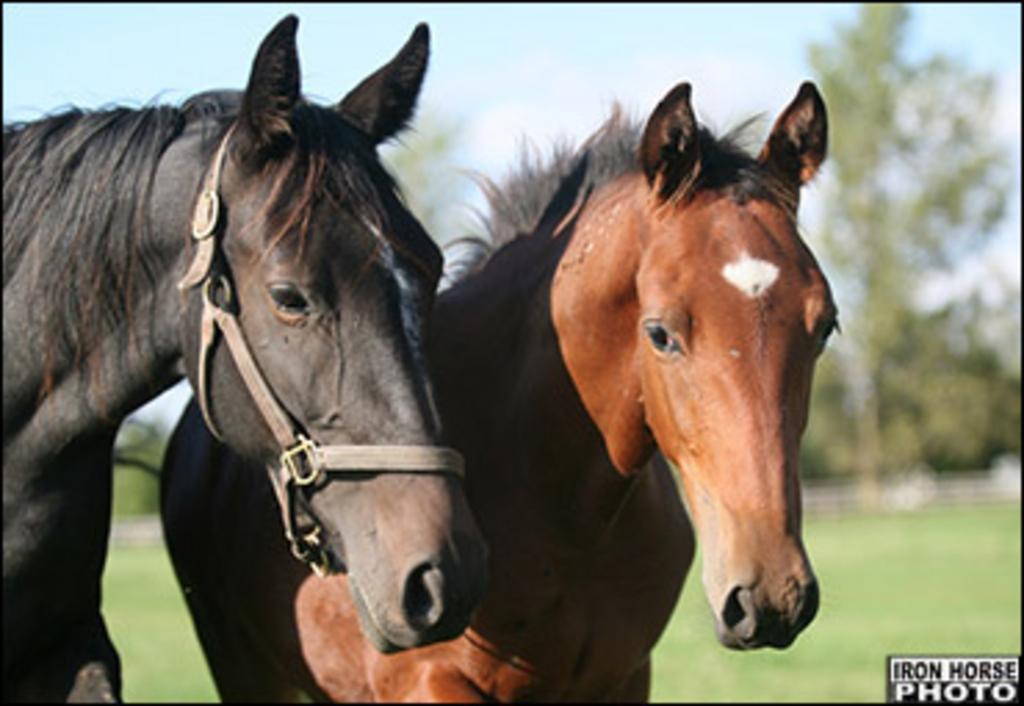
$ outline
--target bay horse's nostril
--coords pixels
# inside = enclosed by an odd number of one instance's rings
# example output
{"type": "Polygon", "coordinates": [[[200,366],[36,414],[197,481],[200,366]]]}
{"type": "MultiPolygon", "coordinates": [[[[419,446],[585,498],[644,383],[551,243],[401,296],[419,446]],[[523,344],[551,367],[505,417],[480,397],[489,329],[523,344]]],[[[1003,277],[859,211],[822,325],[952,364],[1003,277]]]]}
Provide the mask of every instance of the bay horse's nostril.
{"type": "Polygon", "coordinates": [[[719,639],[725,646],[735,649],[749,649],[767,646],[778,648],[788,647],[802,630],[812,621],[818,610],[820,599],[819,589],[816,581],[812,579],[804,588],[797,588],[795,582],[793,600],[786,606],[777,606],[766,604],[755,606],[754,589],[737,585],[730,591],[724,603],[719,618],[719,639]]]}
{"type": "Polygon", "coordinates": [[[748,641],[754,636],[757,626],[757,620],[753,602],[753,595],[751,590],[742,586],[736,586],[729,593],[721,612],[722,625],[730,636],[741,642],[748,641]]]}
{"type": "Polygon", "coordinates": [[[803,598],[798,613],[796,623],[795,632],[799,632],[812,622],[818,610],[820,602],[820,590],[817,580],[812,579],[804,590],[803,598]]]}
{"type": "Polygon", "coordinates": [[[444,577],[440,569],[430,563],[424,562],[411,571],[406,580],[402,604],[406,619],[410,626],[419,631],[427,630],[438,623],[444,611],[443,591],[444,587],[444,577]]]}

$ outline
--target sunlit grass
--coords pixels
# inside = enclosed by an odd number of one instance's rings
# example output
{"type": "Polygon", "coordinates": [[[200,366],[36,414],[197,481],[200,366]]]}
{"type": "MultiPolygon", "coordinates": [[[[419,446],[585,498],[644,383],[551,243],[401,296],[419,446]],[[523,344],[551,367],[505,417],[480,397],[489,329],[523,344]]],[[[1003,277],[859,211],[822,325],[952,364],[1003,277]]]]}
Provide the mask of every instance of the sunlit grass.
{"type": "MultiPolygon", "coordinates": [[[[822,587],[822,607],[815,621],[788,651],[731,652],[718,645],[695,563],[674,617],[654,653],[653,701],[789,702],[794,701],[884,701],[887,654],[1021,653],[1021,513],[1019,504],[990,507],[935,511],[902,515],[856,515],[837,518],[810,518],[805,524],[805,540],[822,587]]],[[[105,580],[104,613],[122,658],[127,701],[215,701],[217,697],[163,547],[112,549],[105,580]]]]}
{"type": "Polygon", "coordinates": [[[711,616],[699,579],[699,563],[692,572],[673,620],[659,644],[654,657],[653,700],[670,701],[784,702],[789,701],[885,701],[886,655],[1021,653],[1021,520],[1019,504],[994,507],[935,511],[896,515],[860,515],[831,519],[809,519],[805,524],[804,538],[822,588],[822,605],[816,620],[788,651],[731,652],[717,645],[711,616]]]}

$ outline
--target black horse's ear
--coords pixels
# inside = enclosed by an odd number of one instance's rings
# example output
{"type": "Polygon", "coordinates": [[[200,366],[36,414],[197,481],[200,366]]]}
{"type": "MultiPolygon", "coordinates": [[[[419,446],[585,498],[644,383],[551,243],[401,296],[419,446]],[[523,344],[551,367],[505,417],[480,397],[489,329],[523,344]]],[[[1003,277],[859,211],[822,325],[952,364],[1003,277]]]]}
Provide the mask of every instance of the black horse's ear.
{"type": "Polygon", "coordinates": [[[683,82],[671,89],[654,110],[645,128],[640,147],[640,160],[643,171],[649,183],[657,192],[661,200],[685,197],[700,171],[699,127],[690,103],[691,87],[688,82],[683,82]]]}
{"type": "Polygon", "coordinates": [[[365,79],[342,100],[337,108],[342,116],[368,134],[376,145],[393,136],[403,129],[412,118],[427,66],[429,55],[429,29],[425,23],[419,23],[410,38],[390,62],[365,79]]]}
{"type": "Polygon", "coordinates": [[[827,141],[827,118],[825,105],[815,85],[809,81],[802,84],[796,97],[777,120],[757,160],[773,171],[798,195],[799,188],[811,180],[817,172],[826,155],[827,141]]]}
{"type": "Polygon", "coordinates": [[[279,22],[263,40],[253,64],[248,85],[244,94],[239,116],[239,124],[243,136],[248,138],[248,146],[257,154],[276,148],[292,136],[291,119],[293,110],[300,97],[300,79],[296,40],[298,20],[294,15],[289,15],[279,22]]]}

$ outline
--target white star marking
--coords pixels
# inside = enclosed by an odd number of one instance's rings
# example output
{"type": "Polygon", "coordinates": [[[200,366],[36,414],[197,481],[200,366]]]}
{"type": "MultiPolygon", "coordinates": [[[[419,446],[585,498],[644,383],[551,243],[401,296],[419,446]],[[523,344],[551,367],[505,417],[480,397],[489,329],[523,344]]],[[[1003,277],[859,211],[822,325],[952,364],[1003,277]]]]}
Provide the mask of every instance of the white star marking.
{"type": "Polygon", "coordinates": [[[730,283],[739,289],[747,296],[753,298],[759,297],[771,287],[778,277],[779,270],[777,266],[764,260],[750,257],[746,252],[740,258],[724,267],[722,271],[723,277],[730,283]]]}

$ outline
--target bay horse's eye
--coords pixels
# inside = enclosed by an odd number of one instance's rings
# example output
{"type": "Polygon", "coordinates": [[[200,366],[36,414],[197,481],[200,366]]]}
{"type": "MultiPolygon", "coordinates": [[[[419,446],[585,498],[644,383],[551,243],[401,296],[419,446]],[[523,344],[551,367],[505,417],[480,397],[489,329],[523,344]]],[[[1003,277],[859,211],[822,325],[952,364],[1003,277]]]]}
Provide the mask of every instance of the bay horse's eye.
{"type": "Polygon", "coordinates": [[[290,283],[276,283],[270,285],[268,289],[270,298],[274,305],[281,313],[291,317],[304,316],[310,314],[310,303],[298,287],[290,283]]]}
{"type": "Polygon", "coordinates": [[[643,323],[645,332],[651,344],[657,352],[666,355],[676,354],[682,351],[681,347],[677,339],[673,337],[660,321],[654,320],[648,320],[643,323]]]}
{"type": "Polygon", "coordinates": [[[826,323],[822,328],[817,340],[817,353],[819,354],[824,351],[832,334],[837,332],[841,333],[841,329],[837,318],[833,318],[826,323]]]}

